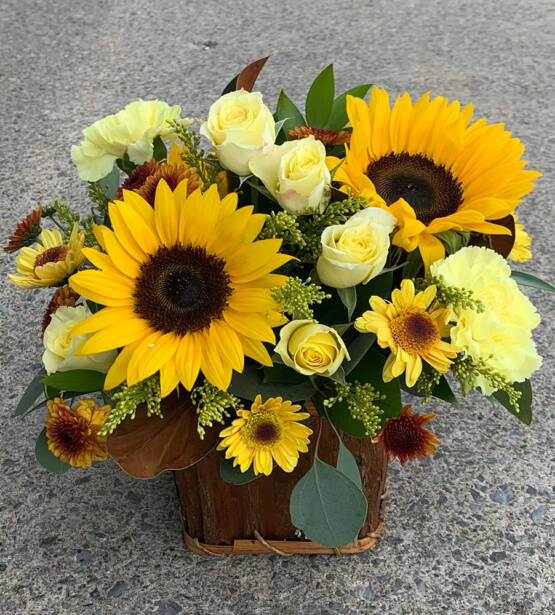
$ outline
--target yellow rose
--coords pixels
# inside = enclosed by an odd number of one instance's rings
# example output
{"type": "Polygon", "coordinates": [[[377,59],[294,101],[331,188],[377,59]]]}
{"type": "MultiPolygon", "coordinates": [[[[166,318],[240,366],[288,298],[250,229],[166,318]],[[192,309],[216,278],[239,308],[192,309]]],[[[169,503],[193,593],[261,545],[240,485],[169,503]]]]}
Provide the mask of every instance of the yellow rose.
{"type": "Polygon", "coordinates": [[[397,220],[388,212],[379,208],[369,207],[353,215],[345,224],[328,226],[323,232],[321,239],[322,251],[317,263],[317,272],[320,279],[326,285],[337,288],[345,288],[367,283],[382,272],[386,261],[390,245],[390,236],[397,220]]]}
{"type": "Polygon", "coordinates": [[[280,146],[268,148],[252,157],[249,163],[250,170],[256,177],[260,178],[268,190],[285,210],[297,215],[306,213],[323,212],[329,201],[329,193],[331,181],[330,173],[326,165],[326,151],[323,143],[310,136],[303,139],[286,142],[280,146]]]}
{"type": "Polygon", "coordinates": [[[328,377],[334,374],[340,367],[344,359],[351,360],[348,351],[340,335],[332,328],[312,320],[293,320],[281,328],[279,344],[274,348],[286,365],[305,375],[311,375],[316,374],[328,377]]]}
{"type": "MultiPolygon", "coordinates": [[[[430,268],[431,275],[440,278],[444,285],[471,290],[474,298],[482,302],[484,309],[481,313],[471,309],[452,310],[451,320],[455,323],[450,332],[452,342],[476,361],[483,360],[491,369],[511,382],[522,382],[541,366],[541,358],[537,353],[531,331],[541,322],[536,309],[510,276],[511,270],[503,258],[495,252],[485,248],[471,246],[462,249],[445,259],[433,263],[430,268]]],[[[494,390],[483,377],[477,382],[484,394],[490,395],[494,390]]]]}
{"type": "Polygon", "coordinates": [[[106,373],[117,356],[117,351],[113,350],[86,356],[76,356],[76,352],[81,345],[90,335],[76,336],[71,336],[72,329],[80,322],[90,317],[92,315],[86,304],[73,307],[60,306],[53,315],[50,323],[45,330],[43,340],[45,348],[42,360],[48,374],[60,371],[67,371],[75,369],[88,369],[106,373]]]}
{"type": "Polygon", "coordinates": [[[171,107],[166,103],[157,100],[149,101],[140,100],[131,103],[118,113],[105,117],[83,130],[84,139],[79,146],[72,146],[71,151],[72,160],[76,165],[81,179],[93,182],[103,178],[112,170],[115,161],[126,153],[132,162],[139,165],[153,158],[153,140],[159,135],[162,139],[174,139],[176,135],[173,128],[168,124],[168,120],[178,120],[182,109],[178,105],[171,107]]]}
{"type": "Polygon", "coordinates": [[[275,139],[275,123],[272,113],[262,101],[262,94],[258,92],[251,93],[244,90],[240,90],[227,93],[218,99],[210,108],[208,118],[201,126],[200,133],[209,139],[214,146],[220,163],[223,167],[240,176],[245,176],[250,174],[248,163],[251,157],[263,148],[274,143],[275,139]]]}

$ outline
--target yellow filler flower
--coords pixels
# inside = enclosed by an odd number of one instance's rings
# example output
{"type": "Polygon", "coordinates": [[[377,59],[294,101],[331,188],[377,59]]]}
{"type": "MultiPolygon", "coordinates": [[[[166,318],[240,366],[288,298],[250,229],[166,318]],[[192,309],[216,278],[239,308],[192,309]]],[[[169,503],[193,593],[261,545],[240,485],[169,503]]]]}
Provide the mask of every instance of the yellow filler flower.
{"type": "Polygon", "coordinates": [[[234,458],[234,466],[239,465],[241,472],[246,472],[252,463],[255,475],[262,473],[269,476],[272,471],[274,460],[285,472],[290,472],[296,467],[299,457],[299,452],[308,452],[309,437],[313,430],[298,422],[310,417],[309,412],[299,412],[302,406],[284,400],[280,397],[270,398],[263,403],[261,395],[257,395],[250,410],[238,410],[238,418],[233,421],[231,425],[220,432],[222,440],[218,446],[218,450],[226,450],[225,455],[227,459],[234,458]]]}
{"type": "MultiPolygon", "coordinates": [[[[524,168],[526,162],[521,159],[525,147],[500,124],[487,125],[484,118],[469,125],[473,111],[471,104],[461,109],[458,100],[450,103],[443,96],[432,99],[426,94],[413,104],[407,92],[398,98],[391,110],[387,92],[378,88],[373,88],[368,106],[361,98],[347,96],[347,110],[353,133],[344,161],[335,173],[334,180],[349,186],[355,194],[374,196],[374,201],[385,203],[399,222],[392,243],[410,252],[419,248],[427,270],[431,263],[445,256],[444,246],[435,235],[446,230],[471,231],[488,234],[509,234],[508,229],[491,222],[513,213],[521,198],[533,189],[533,180],[542,174],[524,168]]],[[[328,166],[334,168],[341,160],[328,158],[328,166]]]]}
{"type": "Polygon", "coordinates": [[[226,391],[234,370],[242,372],[245,355],[269,367],[272,362],[263,342],[275,343],[274,327],[285,322],[269,289],[286,283],[288,277],[270,272],[291,260],[290,256],[279,253],[281,239],[255,241],[265,221],[265,214],[253,214],[253,206],[237,208],[237,194],[233,193],[220,200],[216,184],[203,193],[198,190],[187,196],[187,181],[181,182],[173,193],[163,179],[157,185],[154,209],[137,193],[124,190],[123,199],[109,204],[109,214],[113,230],[100,226],[95,228],[95,234],[105,253],[89,248],[84,249],[85,256],[99,269],[82,271],[70,278],[70,286],[81,295],[106,307],[75,327],[72,335],[94,334],[80,347],[79,354],[92,354],[116,348],[124,348],[106,375],[105,388],[110,390],[125,380],[132,385],[159,371],[162,397],[167,396],[180,382],[191,391],[200,370],[213,385],[226,391]]]}
{"type": "Polygon", "coordinates": [[[20,253],[16,259],[17,267],[16,272],[22,275],[9,274],[9,278],[13,284],[23,288],[33,288],[53,286],[58,284],[64,280],[80,266],[84,260],[82,249],[85,240],[84,233],[78,231],[78,227],[75,223],[68,243],[64,244],[61,233],[57,230],[43,229],[35,248],[27,247],[22,247],[20,253]]]}
{"type": "Polygon", "coordinates": [[[378,296],[371,296],[370,303],[372,310],[364,312],[355,322],[355,328],[362,332],[371,332],[376,334],[378,343],[382,348],[388,348],[392,351],[383,368],[383,381],[388,382],[405,372],[406,385],[412,387],[421,375],[424,360],[440,373],[445,373],[449,368],[457,352],[454,346],[442,340],[442,336],[448,332],[446,325],[449,311],[433,304],[436,294],[436,287],[432,285],[415,295],[415,288],[412,280],[404,279],[401,284],[401,288],[393,290],[391,297],[392,302],[388,303],[378,296]]]}

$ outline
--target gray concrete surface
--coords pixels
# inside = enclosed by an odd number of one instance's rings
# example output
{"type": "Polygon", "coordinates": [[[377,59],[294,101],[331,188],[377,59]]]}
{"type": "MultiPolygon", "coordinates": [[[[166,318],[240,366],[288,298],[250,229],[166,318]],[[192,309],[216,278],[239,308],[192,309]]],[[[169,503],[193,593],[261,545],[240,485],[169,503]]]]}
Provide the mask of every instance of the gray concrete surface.
{"type": "MultiPolygon", "coordinates": [[[[435,460],[390,469],[387,523],[383,542],[366,554],[348,557],[277,557],[202,558],[187,552],[181,540],[177,501],[171,474],[149,482],[134,481],[109,462],[93,471],[72,471],[61,477],[49,475],[34,463],[33,443],[43,418],[38,414],[23,421],[11,417],[15,402],[40,362],[39,326],[48,293],[20,291],[8,285],[6,274],[13,269],[11,257],[0,256],[1,395],[0,454],[0,614],[124,614],[327,615],[360,613],[506,615],[554,613],[553,519],[549,510],[552,493],[553,364],[552,298],[538,292],[530,292],[544,319],[536,334],[545,367],[535,377],[535,423],[528,429],[507,413],[474,396],[457,410],[437,403],[435,429],[443,443],[435,460]]],[[[86,191],[70,161],[70,144],[78,143],[82,127],[140,97],[154,97],[182,105],[185,114],[203,115],[226,81],[243,65],[266,54],[273,55],[259,82],[268,101],[274,105],[281,86],[299,102],[317,71],[333,60],[341,89],[370,79],[396,94],[406,89],[416,96],[427,90],[475,104],[476,115],[506,123],[527,146],[526,159],[545,174],[518,212],[534,239],[534,260],[524,268],[553,280],[553,195],[555,188],[555,7],[552,0],[394,2],[390,0],[297,2],[243,1],[54,1],[2,0],[0,14],[0,115],[1,119],[0,210],[2,244],[16,221],[34,206],[57,196],[75,205],[85,203],[86,191]]]]}

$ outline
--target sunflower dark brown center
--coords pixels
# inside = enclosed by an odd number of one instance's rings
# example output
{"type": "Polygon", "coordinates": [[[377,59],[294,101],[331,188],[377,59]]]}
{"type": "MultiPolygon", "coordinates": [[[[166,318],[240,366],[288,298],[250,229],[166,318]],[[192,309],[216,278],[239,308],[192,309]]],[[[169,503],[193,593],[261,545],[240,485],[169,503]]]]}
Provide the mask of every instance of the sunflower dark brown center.
{"type": "Polygon", "coordinates": [[[406,153],[393,153],[372,162],[368,167],[366,173],[373,183],[378,193],[389,205],[402,198],[412,206],[418,219],[428,225],[433,219],[455,213],[462,201],[462,186],[443,165],[438,165],[428,158],[422,155],[414,155],[406,153]]]}
{"type": "Polygon", "coordinates": [[[39,267],[51,262],[57,262],[65,260],[68,250],[67,246],[54,246],[56,247],[49,248],[45,250],[36,257],[34,263],[34,268],[39,267]]]}
{"type": "Polygon", "coordinates": [[[216,256],[208,254],[204,248],[198,247],[177,245],[170,248],[162,247],[143,264],[137,280],[134,296],[136,313],[147,321],[154,330],[166,333],[172,332],[180,336],[207,328],[213,320],[220,319],[231,294],[230,278],[225,270],[225,262],[216,256]]]}

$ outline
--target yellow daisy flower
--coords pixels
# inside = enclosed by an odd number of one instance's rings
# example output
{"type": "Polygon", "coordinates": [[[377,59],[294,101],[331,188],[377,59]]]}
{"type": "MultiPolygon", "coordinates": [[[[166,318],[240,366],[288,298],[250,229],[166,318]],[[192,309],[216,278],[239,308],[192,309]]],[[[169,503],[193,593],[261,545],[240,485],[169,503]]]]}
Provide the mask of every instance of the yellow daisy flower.
{"type": "MultiPolygon", "coordinates": [[[[335,173],[334,180],[349,186],[355,194],[363,194],[385,204],[398,221],[398,228],[392,243],[408,251],[419,249],[426,267],[445,256],[444,246],[435,235],[446,230],[472,231],[488,234],[509,234],[508,229],[488,221],[500,219],[512,213],[522,197],[533,189],[533,180],[542,174],[524,169],[525,163],[521,158],[525,147],[500,124],[487,125],[484,118],[469,125],[473,111],[471,104],[461,109],[458,100],[450,103],[443,96],[432,99],[426,94],[413,104],[407,92],[397,99],[391,110],[387,92],[378,88],[373,88],[368,106],[361,98],[347,96],[347,110],[353,133],[344,161],[335,173]]],[[[342,161],[329,158],[328,165],[333,168],[342,161]]]]}
{"type": "Polygon", "coordinates": [[[433,303],[436,295],[436,287],[432,285],[415,295],[415,288],[412,280],[404,279],[401,284],[401,288],[393,290],[390,304],[378,296],[371,296],[370,303],[372,310],[364,312],[355,322],[355,328],[362,332],[371,332],[376,334],[378,343],[382,348],[388,348],[392,351],[383,368],[383,381],[388,382],[405,372],[406,385],[412,387],[421,375],[424,360],[440,373],[446,373],[457,353],[456,347],[440,339],[448,332],[447,323],[449,312],[433,303]]]}
{"type": "Polygon", "coordinates": [[[532,258],[532,253],[530,248],[531,238],[525,230],[523,224],[515,224],[518,220],[518,216],[514,214],[515,226],[515,240],[514,245],[508,257],[510,259],[516,262],[526,262],[532,258]]]}
{"type": "Polygon", "coordinates": [[[234,370],[242,372],[245,355],[269,367],[272,362],[263,342],[275,343],[273,328],[285,322],[269,289],[286,282],[287,276],[270,273],[290,260],[290,256],[278,252],[281,245],[279,238],[255,241],[265,221],[265,214],[253,214],[253,206],[237,208],[237,193],[232,193],[221,200],[215,184],[203,194],[200,189],[187,196],[187,181],[181,182],[173,193],[163,179],[157,185],[154,209],[135,192],[124,191],[123,200],[108,204],[113,231],[102,225],[95,228],[95,234],[105,253],[89,248],[84,249],[85,255],[98,270],[81,271],[70,278],[70,286],[81,295],[106,307],[75,327],[73,335],[94,334],[80,347],[79,354],[93,354],[116,348],[124,348],[106,375],[105,387],[110,390],[125,380],[132,385],[160,371],[162,397],[167,396],[180,382],[191,391],[200,370],[213,385],[226,391],[234,370]]]}
{"type": "Polygon", "coordinates": [[[234,458],[234,466],[239,465],[241,472],[246,472],[252,463],[255,475],[262,473],[269,476],[272,471],[274,460],[285,472],[290,472],[296,467],[300,452],[304,453],[308,451],[309,437],[313,430],[298,422],[310,417],[309,412],[299,412],[302,406],[284,400],[280,397],[270,398],[263,403],[261,395],[257,395],[250,410],[238,410],[238,418],[233,421],[231,425],[220,432],[222,440],[218,446],[218,450],[226,450],[225,455],[227,459],[234,458]]]}
{"type": "Polygon", "coordinates": [[[53,286],[58,284],[64,280],[80,266],[84,260],[82,249],[85,241],[84,233],[79,232],[77,223],[75,223],[68,243],[64,244],[61,233],[57,230],[43,229],[35,248],[27,247],[22,247],[20,253],[16,259],[17,267],[16,271],[20,276],[9,274],[10,281],[21,288],[33,288],[53,286]]]}
{"type": "Polygon", "coordinates": [[[60,398],[56,398],[47,402],[48,412],[45,419],[46,432],[49,450],[63,461],[73,466],[84,467],[90,466],[93,461],[103,461],[107,458],[106,436],[100,436],[98,432],[106,420],[111,409],[108,405],[98,407],[93,399],[79,400],[74,410],[60,398]]]}

